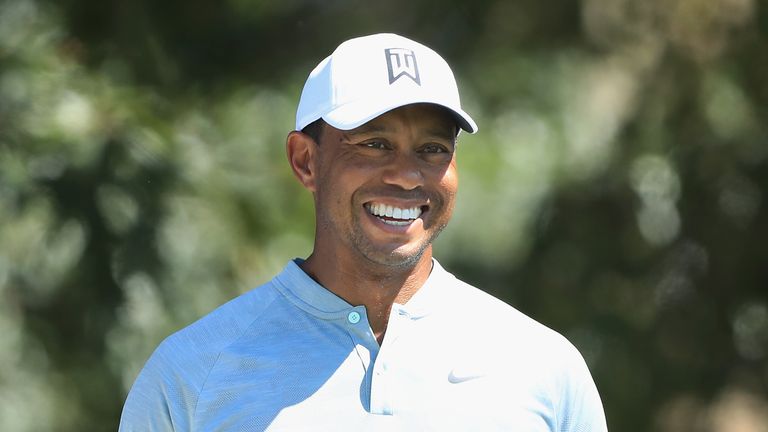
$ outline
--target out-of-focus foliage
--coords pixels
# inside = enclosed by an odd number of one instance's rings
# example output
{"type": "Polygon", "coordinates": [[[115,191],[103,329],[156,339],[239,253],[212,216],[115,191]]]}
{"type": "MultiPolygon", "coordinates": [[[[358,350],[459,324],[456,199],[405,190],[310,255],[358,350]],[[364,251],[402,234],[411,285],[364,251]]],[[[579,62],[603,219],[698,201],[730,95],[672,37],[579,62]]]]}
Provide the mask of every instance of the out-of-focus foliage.
{"type": "Polygon", "coordinates": [[[311,68],[344,38],[369,33],[394,30],[429,44],[448,58],[458,76],[467,108],[480,123],[480,134],[460,136],[461,192],[453,223],[436,244],[437,257],[452,271],[567,335],[584,353],[603,397],[611,431],[766,431],[768,412],[768,6],[756,0],[433,1],[360,3],[347,1],[186,1],[2,0],[0,10],[0,430],[114,430],[126,392],[144,361],[162,338],[230,298],[267,280],[294,256],[306,256],[312,248],[312,201],[288,172],[283,145],[303,81],[311,68]]]}

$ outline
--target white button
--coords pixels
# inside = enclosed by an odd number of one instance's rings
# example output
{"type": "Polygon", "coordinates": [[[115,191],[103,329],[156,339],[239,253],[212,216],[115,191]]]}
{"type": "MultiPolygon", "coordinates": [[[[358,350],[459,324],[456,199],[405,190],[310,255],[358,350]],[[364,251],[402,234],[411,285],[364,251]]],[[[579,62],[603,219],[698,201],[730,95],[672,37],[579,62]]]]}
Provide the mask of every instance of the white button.
{"type": "Polygon", "coordinates": [[[355,324],[359,322],[361,317],[359,313],[355,311],[353,311],[349,313],[347,318],[348,320],[351,324],[355,324]]]}

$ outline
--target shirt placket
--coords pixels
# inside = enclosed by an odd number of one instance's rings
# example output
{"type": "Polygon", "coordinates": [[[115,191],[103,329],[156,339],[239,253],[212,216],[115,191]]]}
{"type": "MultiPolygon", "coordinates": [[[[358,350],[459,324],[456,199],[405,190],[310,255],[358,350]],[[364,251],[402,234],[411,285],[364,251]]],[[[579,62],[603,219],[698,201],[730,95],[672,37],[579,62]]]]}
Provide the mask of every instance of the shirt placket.
{"type": "Polygon", "coordinates": [[[370,412],[371,384],[371,377],[373,370],[371,366],[375,364],[380,348],[370,327],[367,317],[366,311],[364,306],[357,306],[346,311],[345,320],[344,325],[351,340],[357,355],[360,360],[363,373],[363,382],[362,386],[363,392],[361,396],[366,406],[364,408],[370,412]]]}
{"type": "Polygon", "coordinates": [[[397,409],[396,405],[398,386],[398,360],[397,340],[403,332],[403,328],[410,320],[407,314],[399,305],[395,304],[391,310],[385,338],[373,365],[373,370],[371,375],[370,406],[370,412],[383,415],[394,415],[397,409]]]}

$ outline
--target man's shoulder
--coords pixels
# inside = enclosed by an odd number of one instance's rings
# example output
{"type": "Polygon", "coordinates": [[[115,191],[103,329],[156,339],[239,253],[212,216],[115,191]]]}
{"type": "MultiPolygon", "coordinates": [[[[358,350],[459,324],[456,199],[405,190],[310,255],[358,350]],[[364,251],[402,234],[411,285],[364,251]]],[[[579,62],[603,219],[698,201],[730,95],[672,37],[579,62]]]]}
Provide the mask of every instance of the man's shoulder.
{"type": "Polygon", "coordinates": [[[279,296],[271,281],[227,302],[193,323],[167,337],[153,352],[136,379],[126,401],[121,421],[121,430],[166,430],[170,424],[189,426],[200,393],[210,372],[215,366],[220,355],[227,347],[236,342],[279,296]]]}
{"type": "Polygon", "coordinates": [[[508,325],[523,326],[532,330],[549,333],[553,331],[510,304],[479,288],[458,278],[454,277],[454,281],[449,292],[452,297],[448,305],[460,312],[462,316],[485,317],[480,322],[485,322],[489,324],[500,324],[504,323],[508,325]]]}
{"type": "Polygon", "coordinates": [[[275,300],[279,296],[273,286],[274,282],[270,281],[239,296],[221,305],[196,321],[170,335],[162,341],[152,354],[142,370],[140,376],[155,376],[155,383],[166,379],[181,380],[191,387],[201,386],[208,373],[214,366],[221,352],[240,338],[275,300]]]}
{"type": "Polygon", "coordinates": [[[560,333],[535,319],[508,303],[456,277],[450,292],[451,299],[448,303],[451,316],[464,318],[456,321],[462,328],[462,332],[470,333],[475,340],[494,340],[496,346],[506,349],[513,346],[518,347],[525,347],[525,351],[534,358],[557,358],[577,356],[581,358],[572,343],[560,333]]]}
{"type": "Polygon", "coordinates": [[[273,280],[236,297],[223,304],[191,324],[168,336],[158,347],[156,354],[166,352],[175,356],[181,356],[191,361],[200,361],[205,362],[225,348],[238,340],[259,318],[279,296],[273,280]]]}
{"type": "Polygon", "coordinates": [[[437,267],[433,285],[427,286],[426,296],[434,303],[434,316],[423,320],[423,326],[429,333],[452,374],[457,370],[457,376],[474,376],[487,378],[476,382],[488,385],[485,389],[490,401],[500,401],[514,405],[514,401],[545,407],[543,413],[553,430],[572,431],[576,430],[605,431],[605,423],[600,399],[584,359],[574,345],[564,336],[509,304],[437,267]]]}
{"type": "Polygon", "coordinates": [[[539,383],[537,387],[550,398],[561,420],[566,422],[574,416],[578,417],[571,405],[584,402],[596,422],[596,430],[605,430],[604,419],[598,394],[584,358],[579,351],[565,336],[523,313],[514,307],[471,285],[457,279],[451,291],[454,298],[449,303],[456,305],[449,315],[454,317],[451,323],[464,352],[471,357],[476,353],[482,353],[480,362],[493,370],[504,371],[500,374],[539,383]]]}

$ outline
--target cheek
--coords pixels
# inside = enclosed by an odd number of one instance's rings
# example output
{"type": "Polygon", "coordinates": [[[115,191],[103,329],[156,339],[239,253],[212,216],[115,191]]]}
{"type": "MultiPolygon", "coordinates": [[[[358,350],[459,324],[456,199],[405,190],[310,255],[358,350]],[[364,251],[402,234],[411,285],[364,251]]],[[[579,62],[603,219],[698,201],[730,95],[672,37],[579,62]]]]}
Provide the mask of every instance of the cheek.
{"type": "Polygon", "coordinates": [[[449,168],[444,174],[440,180],[439,184],[442,191],[445,196],[447,201],[454,202],[458,189],[458,179],[457,172],[453,163],[449,168]]]}
{"type": "Polygon", "coordinates": [[[347,168],[343,169],[330,165],[318,177],[316,194],[318,201],[318,205],[324,207],[326,211],[334,212],[345,211],[353,200],[359,177],[355,171],[347,168]]]}

